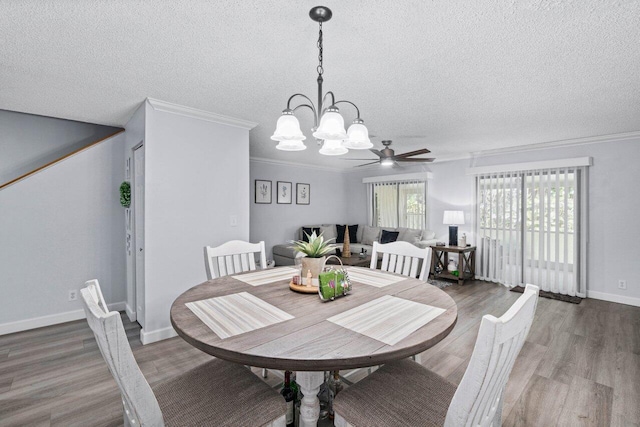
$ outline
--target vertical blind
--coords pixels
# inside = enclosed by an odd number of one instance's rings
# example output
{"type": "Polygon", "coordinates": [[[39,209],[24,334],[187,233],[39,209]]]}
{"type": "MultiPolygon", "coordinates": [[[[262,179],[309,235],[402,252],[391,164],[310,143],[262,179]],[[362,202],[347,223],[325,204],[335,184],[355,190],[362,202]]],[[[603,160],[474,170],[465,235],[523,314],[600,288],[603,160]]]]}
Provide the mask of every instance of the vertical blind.
{"type": "Polygon", "coordinates": [[[405,181],[390,181],[369,183],[369,204],[370,208],[369,223],[374,226],[394,228],[401,227],[420,229],[426,228],[426,197],[427,185],[425,180],[407,180],[405,181]]]}
{"type": "Polygon", "coordinates": [[[536,284],[546,291],[575,296],[586,296],[586,283],[583,266],[586,255],[586,243],[581,241],[581,227],[586,213],[583,206],[585,168],[571,167],[536,170],[480,174],[476,179],[477,195],[478,276],[482,279],[514,286],[530,283],[536,284]]]}

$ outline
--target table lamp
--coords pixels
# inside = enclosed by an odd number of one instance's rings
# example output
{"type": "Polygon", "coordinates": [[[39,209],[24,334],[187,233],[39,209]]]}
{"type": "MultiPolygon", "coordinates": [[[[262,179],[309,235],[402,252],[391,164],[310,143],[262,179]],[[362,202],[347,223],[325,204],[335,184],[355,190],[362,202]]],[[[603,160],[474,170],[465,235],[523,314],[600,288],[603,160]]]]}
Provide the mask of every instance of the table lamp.
{"type": "Polygon", "coordinates": [[[458,229],[457,225],[463,225],[465,224],[463,211],[454,211],[444,210],[443,224],[449,225],[449,246],[457,246],[458,239],[457,235],[458,229]]]}

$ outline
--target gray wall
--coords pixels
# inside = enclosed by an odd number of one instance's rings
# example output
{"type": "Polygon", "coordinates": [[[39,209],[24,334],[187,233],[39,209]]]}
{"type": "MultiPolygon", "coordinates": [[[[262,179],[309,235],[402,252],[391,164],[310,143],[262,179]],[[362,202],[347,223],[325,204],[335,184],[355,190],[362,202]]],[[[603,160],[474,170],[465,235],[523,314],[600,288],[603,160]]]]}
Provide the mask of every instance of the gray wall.
{"type": "Polygon", "coordinates": [[[0,110],[0,165],[0,185],[18,177],[78,149],[103,138],[115,132],[117,128],[93,124],[28,114],[4,110],[0,110]]]}
{"type": "Polygon", "coordinates": [[[271,250],[274,245],[285,243],[295,237],[296,230],[303,225],[327,223],[352,223],[360,216],[351,214],[361,208],[361,204],[355,205],[351,201],[345,182],[344,174],[337,171],[315,169],[305,166],[285,165],[254,160],[250,161],[250,219],[250,240],[254,242],[264,240],[267,250],[267,257],[271,258],[271,250]],[[255,179],[272,181],[273,195],[271,204],[255,204],[255,179]],[[292,182],[293,190],[293,197],[292,204],[276,204],[276,181],[292,182]],[[311,185],[310,200],[310,205],[297,205],[295,198],[296,183],[307,183],[311,185]]]}
{"type": "Polygon", "coordinates": [[[120,205],[118,188],[122,180],[124,134],[111,138],[0,191],[0,333],[6,330],[7,323],[18,322],[41,317],[67,313],[66,321],[84,317],[80,301],[68,302],[68,290],[79,290],[87,279],[99,279],[107,303],[121,302],[125,300],[125,262],[122,233],[124,226],[123,209],[120,205]]]}

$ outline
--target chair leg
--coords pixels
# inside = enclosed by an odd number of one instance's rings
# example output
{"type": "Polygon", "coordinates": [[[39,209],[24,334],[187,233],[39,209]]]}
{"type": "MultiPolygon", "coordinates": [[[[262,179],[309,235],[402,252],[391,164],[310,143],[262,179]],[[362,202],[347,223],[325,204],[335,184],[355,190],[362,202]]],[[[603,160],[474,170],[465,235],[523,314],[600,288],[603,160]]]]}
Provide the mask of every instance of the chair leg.
{"type": "Polygon", "coordinates": [[[267,378],[268,376],[268,372],[266,368],[263,368],[262,371],[262,376],[263,378],[267,378]]]}
{"type": "Polygon", "coordinates": [[[501,427],[502,425],[503,400],[503,396],[504,390],[503,390],[500,396],[499,402],[497,407],[496,410],[492,424],[492,427],[501,427]]]}

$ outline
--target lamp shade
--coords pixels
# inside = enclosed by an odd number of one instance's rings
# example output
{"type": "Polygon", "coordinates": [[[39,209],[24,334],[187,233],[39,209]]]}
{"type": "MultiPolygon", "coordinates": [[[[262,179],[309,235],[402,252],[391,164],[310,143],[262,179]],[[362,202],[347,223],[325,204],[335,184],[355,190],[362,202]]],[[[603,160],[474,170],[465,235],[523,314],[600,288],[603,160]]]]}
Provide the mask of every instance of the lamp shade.
{"type": "Polygon", "coordinates": [[[313,134],[314,137],[318,139],[331,140],[339,140],[341,141],[347,138],[347,134],[344,127],[344,119],[336,110],[338,109],[328,109],[322,116],[318,128],[313,134]]]}
{"type": "Polygon", "coordinates": [[[319,152],[320,154],[325,155],[333,156],[345,154],[348,152],[348,149],[344,147],[341,140],[325,140],[323,145],[319,152]]]}
{"type": "Polygon", "coordinates": [[[306,139],[300,128],[299,120],[293,115],[285,111],[280,117],[277,122],[276,129],[274,133],[271,137],[272,140],[281,141],[301,141],[306,139]]]}
{"type": "Polygon", "coordinates": [[[444,225],[461,225],[465,224],[464,217],[464,211],[451,211],[447,210],[444,211],[443,222],[444,225]]]}
{"type": "Polygon", "coordinates": [[[288,140],[286,141],[280,141],[276,148],[277,149],[284,151],[301,151],[306,149],[307,148],[301,140],[288,140]]]}
{"type": "Polygon", "coordinates": [[[344,143],[344,146],[349,149],[368,149],[374,147],[369,138],[368,130],[361,120],[359,122],[357,121],[350,125],[347,132],[347,138],[344,143]]]}

